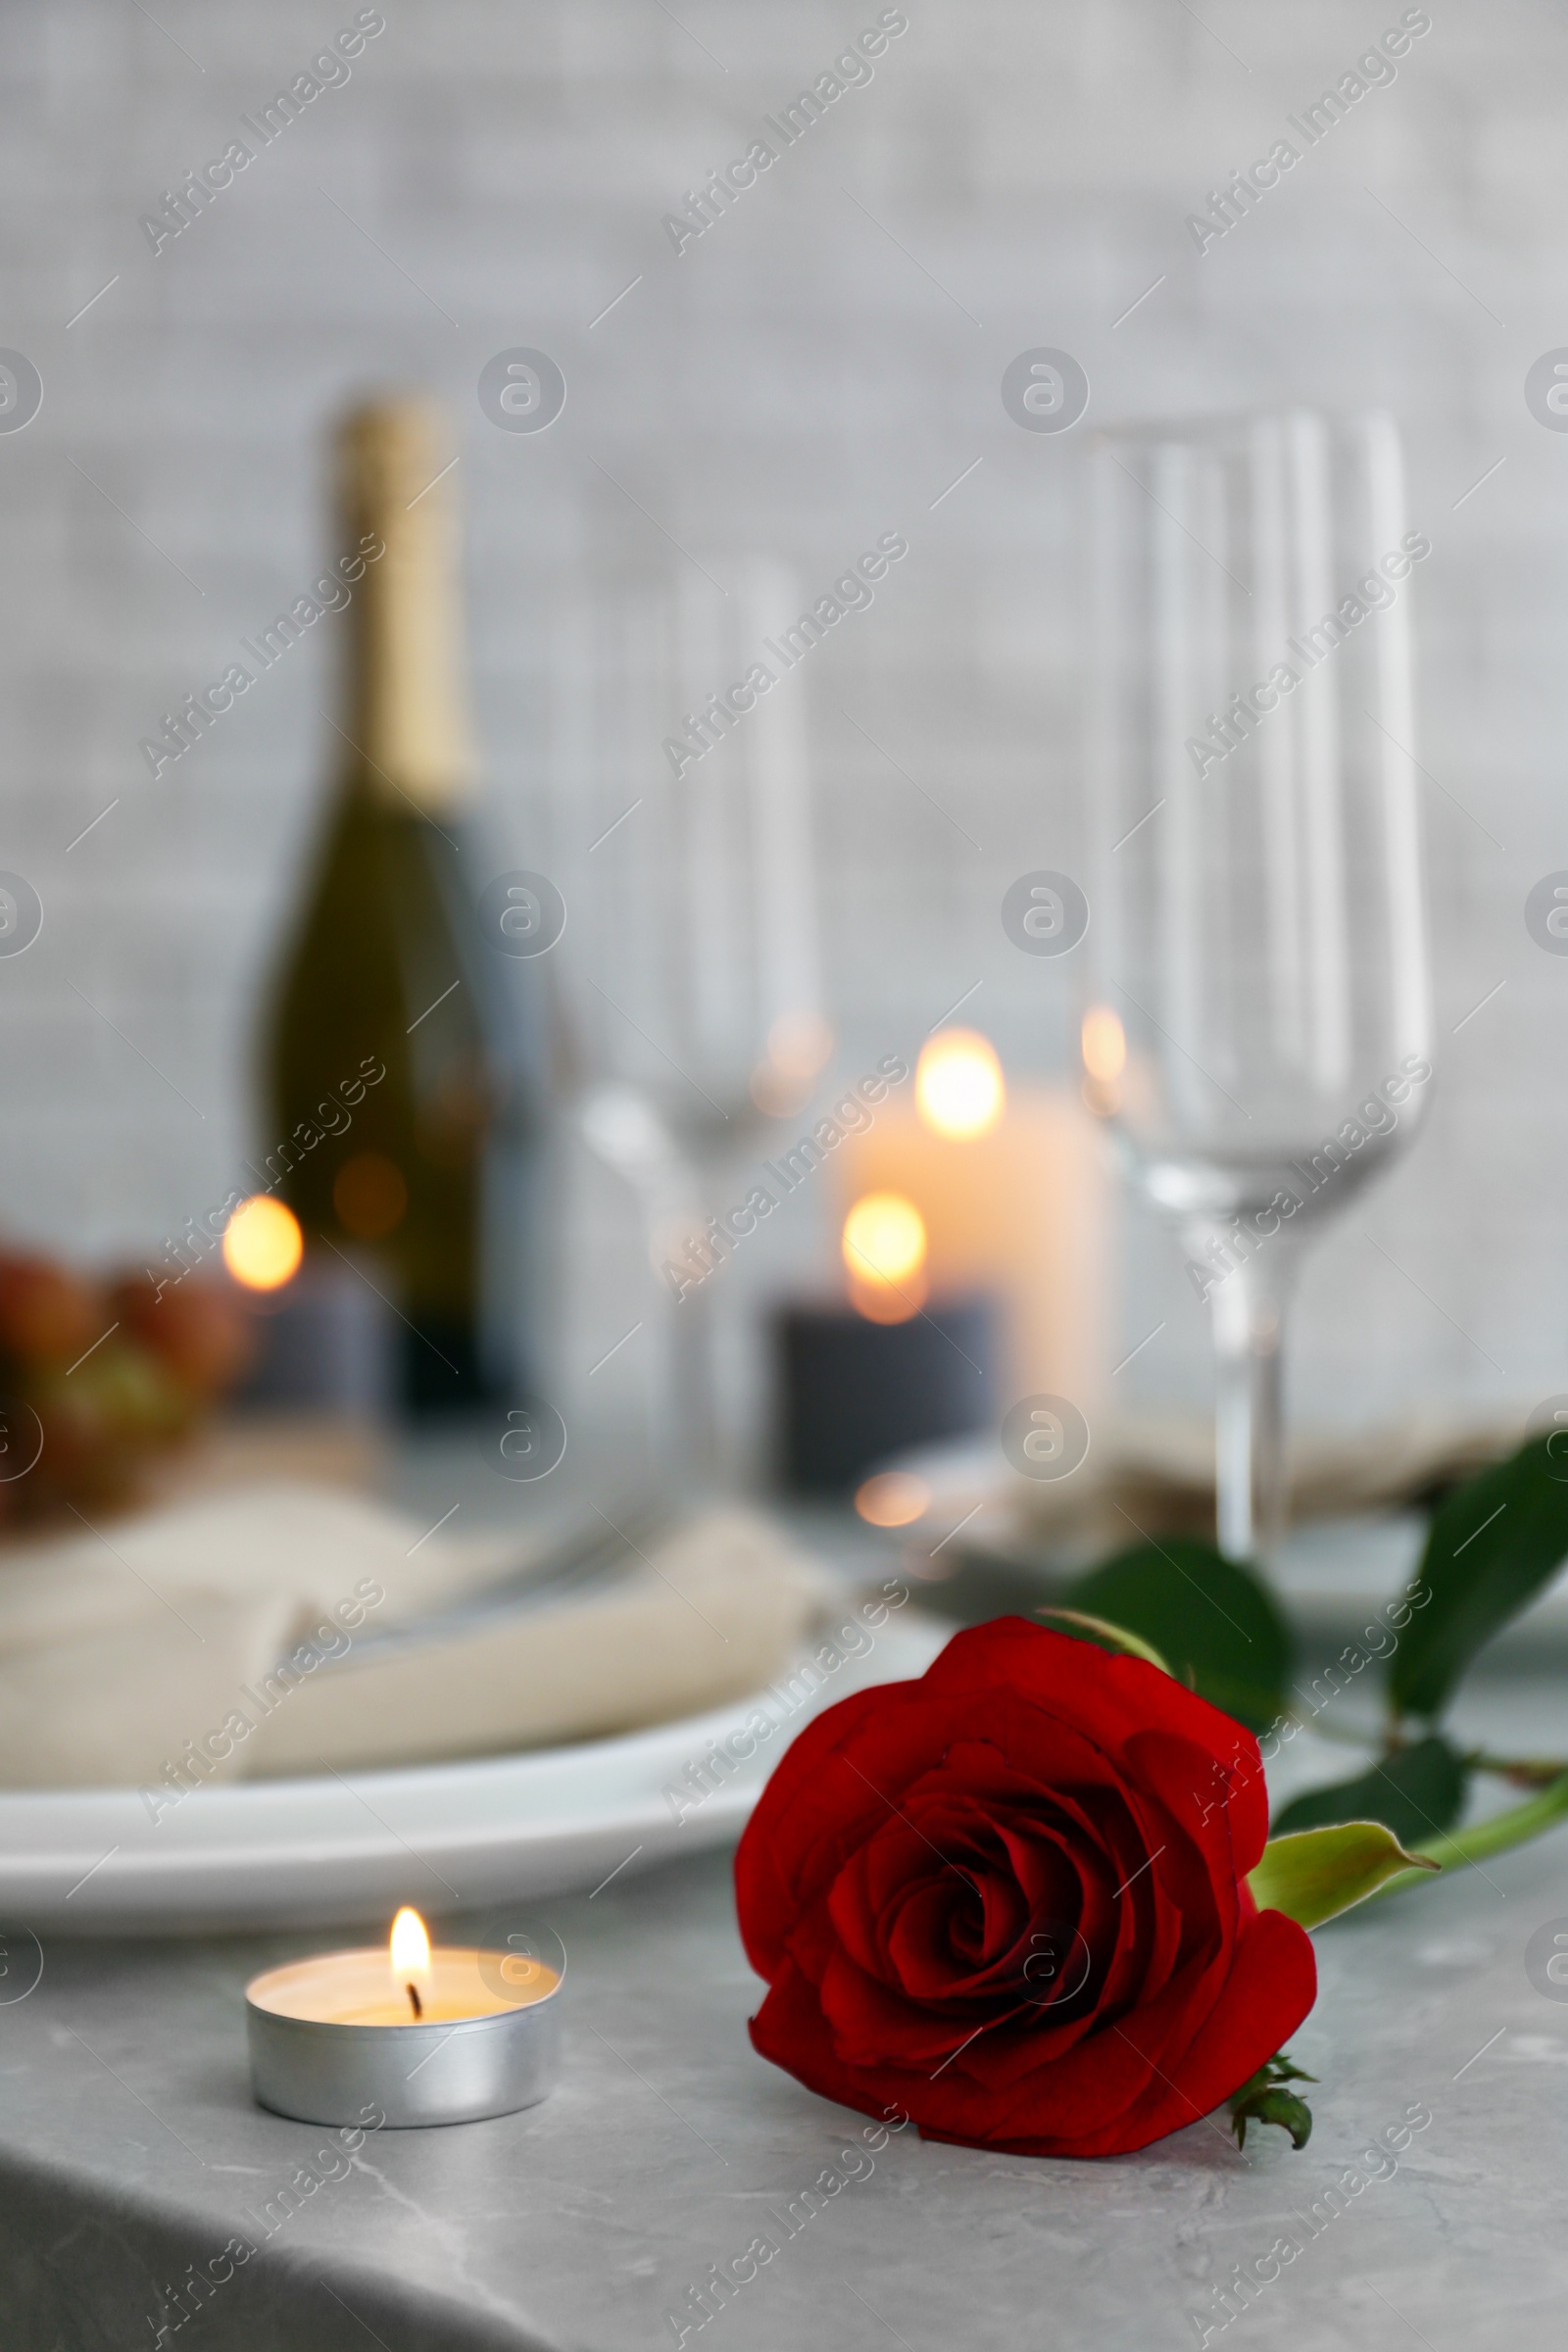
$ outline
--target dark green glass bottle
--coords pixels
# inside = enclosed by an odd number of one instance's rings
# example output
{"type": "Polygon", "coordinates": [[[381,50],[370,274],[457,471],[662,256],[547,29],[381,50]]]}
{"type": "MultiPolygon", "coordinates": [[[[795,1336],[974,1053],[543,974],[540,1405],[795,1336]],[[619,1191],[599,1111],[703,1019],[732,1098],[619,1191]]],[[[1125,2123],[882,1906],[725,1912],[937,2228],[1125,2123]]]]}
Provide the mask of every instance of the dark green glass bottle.
{"type": "Polygon", "coordinates": [[[505,990],[477,945],[475,903],[484,881],[466,812],[475,768],[460,675],[453,532],[436,417],[421,403],[402,401],[362,408],[347,419],[338,442],[343,578],[353,600],[339,622],[350,644],[339,783],[275,989],[266,1045],[267,1114],[287,1164],[278,1192],[302,1222],[308,1253],[344,1260],[382,1291],[402,1320],[401,1399],[414,1410],[470,1404],[514,1385],[516,1298],[497,1294],[497,1269],[515,1254],[493,1221],[519,1212],[518,1187],[505,1175],[526,1140],[520,1063],[505,990]]]}

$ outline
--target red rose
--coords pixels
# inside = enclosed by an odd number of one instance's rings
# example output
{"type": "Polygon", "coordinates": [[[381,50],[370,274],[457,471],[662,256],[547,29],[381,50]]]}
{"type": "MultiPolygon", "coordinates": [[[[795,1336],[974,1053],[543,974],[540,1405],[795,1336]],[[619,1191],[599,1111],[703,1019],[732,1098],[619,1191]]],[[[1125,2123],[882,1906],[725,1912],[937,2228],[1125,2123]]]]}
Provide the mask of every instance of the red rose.
{"type": "Polygon", "coordinates": [[[750,1959],[770,1988],[751,2029],[755,2047],[818,2093],[870,2115],[904,2109],[925,2136],[1043,2156],[1101,2156],[1135,2150],[1208,2114],[1282,2047],[1315,1999],[1315,1959],[1305,1932],[1278,1911],[1258,1911],[1245,1881],[1268,1836],[1264,1780],[1254,1738],[1156,1668],[1011,1618],[959,1633],[921,1678],[849,1695],[810,1723],[781,1758],[744,1834],[735,1863],[740,1926],[750,1959]]]}

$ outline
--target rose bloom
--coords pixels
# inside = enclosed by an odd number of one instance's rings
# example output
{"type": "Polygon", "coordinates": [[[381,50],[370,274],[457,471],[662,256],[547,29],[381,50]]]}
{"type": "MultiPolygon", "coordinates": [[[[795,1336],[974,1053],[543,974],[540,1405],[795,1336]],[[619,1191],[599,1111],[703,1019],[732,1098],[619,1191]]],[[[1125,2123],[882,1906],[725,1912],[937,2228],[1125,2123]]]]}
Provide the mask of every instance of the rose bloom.
{"type": "Polygon", "coordinates": [[[903,2108],[927,2137],[1036,2155],[1093,2157],[1133,2151],[1210,2113],[1283,2046],[1315,1999],[1315,1959],[1305,1931],[1279,1912],[1258,1910],[1245,1882],[1268,1837],[1265,1787],[1256,1741],[1243,1727],[1156,1668],[1013,1618],[958,1633],[922,1678],[851,1694],[808,1724],[781,1758],[743,1835],[736,1861],[739,1919],[748,1956],[770,1987],[751,2030],[756,2049],[822,2095],[870,2115],[903,2108]]]}

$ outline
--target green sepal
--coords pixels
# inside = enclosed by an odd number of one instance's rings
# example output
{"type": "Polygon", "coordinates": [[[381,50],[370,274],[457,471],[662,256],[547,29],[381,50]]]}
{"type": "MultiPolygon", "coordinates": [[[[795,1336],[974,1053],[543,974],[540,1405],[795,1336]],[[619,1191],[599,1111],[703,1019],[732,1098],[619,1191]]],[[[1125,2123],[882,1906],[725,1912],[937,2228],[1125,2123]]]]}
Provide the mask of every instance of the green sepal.
{"type": "Polygon", "coordinates": [[[1361,1821],[1298,1832],[1271,1839],[1247,1882],[1259,1909],[1278,1910],[1309,1930],[1375,1894],[1386,1883],[1413,1871],[1435,1871],[1442,1866],[1435,1856],[1408,1852],[1382,1823],[1361,1821]]]}
{"type": "Polygon", "coordinates": [[[1248,2122],[1276,2125],[1289,2132],[1294,2150],[1300,2151],[1310,2137],[1313,2118],[1303,2098],[1284,2086],[1293,2081],[1309,2082],[1317,2081],[1281,2052],[1255,2074],[1227,2101],[1239,2149],[1245,2147],[1248,2122]]]}
{"type": "Polygon", "coordinates": [[[1157,1649],[1135,1633],[1101,1617],[1070,1608],[1041,1606],[1034,1613],[1043,1618],[1061,1621],[1069,1627],[1079,1629],[1097,1643],[1141,1659],[1154,1666],[1169,1677],[1173,1670],[1157,1649]]]}

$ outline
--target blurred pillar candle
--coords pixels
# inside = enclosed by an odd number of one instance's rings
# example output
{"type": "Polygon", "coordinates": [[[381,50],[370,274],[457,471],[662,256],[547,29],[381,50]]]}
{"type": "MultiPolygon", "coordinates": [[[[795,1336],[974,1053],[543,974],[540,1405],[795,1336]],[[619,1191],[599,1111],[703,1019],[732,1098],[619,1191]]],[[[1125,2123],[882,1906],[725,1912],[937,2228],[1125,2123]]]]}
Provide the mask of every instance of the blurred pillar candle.
{"type": "Polygon", "coordinates": [[[869,1194],[894,1193],[915,1205],[925,1227],[924,1277],[933,1304],[963,1296],[990,1295],[1001,1303],[1001,1382],[1016,1396],[1047,1392],[1067,1396],[1090,1416],[1104,1394],[1107,1371],[1107,1180],[1102,1136],[1076,1095],[1063,1087],[1004,1087],[987,1041],[947,1031],[922,1054],[915,1102],[886,1102],[869,1131],[851,1136],[833,1158],[839,1229],[853,1204],[869,1194]]]}
{"type": "Polygon", "coordinates": [[[868,1471],[898,1452],[973,1433],[995,1423],[999,1405],[993,1369],[994,1311],[989,1299],[956,1299],[898,1318],[870,1316],[863,1309],[798,1304],[786,1307],[779,1318],[784,1468],[788,1483],[798,1491],[840,1492],[853,1488],[868,1471]]]}

